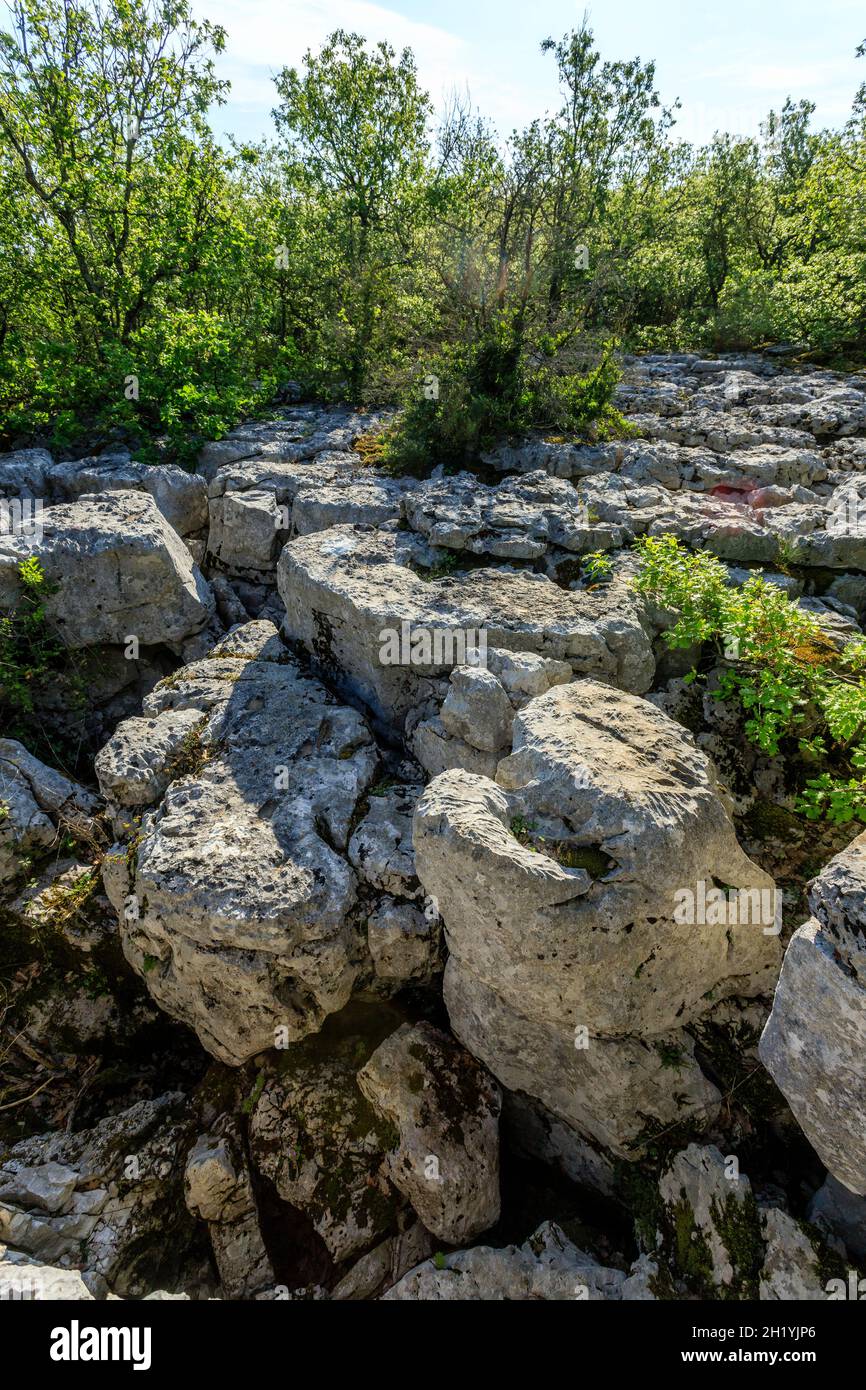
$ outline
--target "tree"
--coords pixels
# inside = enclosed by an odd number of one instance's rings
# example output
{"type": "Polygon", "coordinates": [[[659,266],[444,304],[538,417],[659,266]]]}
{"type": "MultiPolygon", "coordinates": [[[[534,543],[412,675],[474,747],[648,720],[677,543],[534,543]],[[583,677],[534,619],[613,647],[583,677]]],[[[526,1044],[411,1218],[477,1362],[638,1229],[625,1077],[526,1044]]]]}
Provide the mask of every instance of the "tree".
{"type": "Polygon", "coordinates": [[[398,57],[386,42],[368,48],[360,35],[335,30],[319,54],[306,53],[303,73],[286,67],[275,80],[281,103],[273,114],[283,145],[289,183],[307,203],[313,228],[308,247],[315,260],[324,300],[322,312],[340,327],[334,352],[351,394],[359,396],[368,378],[375,339],[383,349],[389,314],[399,314],[400,293],[406,293],[417,231],[425,216],[430,101],[418,84],[414,59],[407,49],[398,57]]]}
{"type": "Polygon", "coordinates": [[[213,199],[220,166],[204,117],[210,103],[221,100],[223,85],[215,79],[208,50],[219,51],[225,42],[222,29],[192,20],[186,0],[94,0],[13,0],[13,32],[0,34],[0,132],[27,186],[39,204],[50,231],[58,232],[68,260],[67,274],[76,278],[77,298],[94,331],[127,343],[153,304],[157,290],[195,271],[205,242],[219,225],[213,199]]]}

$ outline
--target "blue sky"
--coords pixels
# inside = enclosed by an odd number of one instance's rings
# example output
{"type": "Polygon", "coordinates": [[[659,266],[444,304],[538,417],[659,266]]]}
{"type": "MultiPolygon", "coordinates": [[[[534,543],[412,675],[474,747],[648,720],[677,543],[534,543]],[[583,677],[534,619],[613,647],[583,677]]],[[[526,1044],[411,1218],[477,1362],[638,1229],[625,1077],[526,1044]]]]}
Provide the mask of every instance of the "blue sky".
{"type": "Polygon", "coordinates": [[[218,67],[234,86],[229,103],[214,114],[215,129],[252,139],[271,132],[272,74],[284,65],[297,65],[308,47],[316,48],[333,28],[343,27],[414,50],[422,80],[439,108],[451,90],[469,91],[473,100],[504,134],[557,104],[553,61],[539,52],[540,41],[576,26],[586,10],[604,57],[655,59],[659,91],[666,102],[679,96],[682,105],[677,128],[682,137],[702,142],[719,127],[740,134],[754,133],[769,107],[779,107],[787,95],[811,97],[817,104],[816,123],[835,126],[845,120],[856,88],[866,77],[866,59],[855,58],[856,46],[866,38],[866,6],[862,0],[659,0],[607,0],[603,3],[539,0],[395,0],[383,5],[365,0],[193,0],[198,13],[224,25],[229,43],[218,67]]]}

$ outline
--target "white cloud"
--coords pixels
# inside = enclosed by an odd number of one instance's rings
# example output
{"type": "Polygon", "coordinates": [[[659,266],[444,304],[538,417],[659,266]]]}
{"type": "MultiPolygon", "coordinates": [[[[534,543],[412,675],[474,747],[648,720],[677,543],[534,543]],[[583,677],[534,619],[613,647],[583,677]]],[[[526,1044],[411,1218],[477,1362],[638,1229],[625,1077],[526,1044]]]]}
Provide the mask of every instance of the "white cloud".
{"type": "Polygon", "coordinates": [[[270,108],[274,90],[268,87],[268,77],[284,66],[298,65],[309,48],[316,49],[335,28],[358,32],[372,42],[385,39],[398,51],[407,46],[415,51],[424,84],[433,89],[442,84],[449,86],[465,45],[461,39],[433,25],[410,20],[382,6],[362,0],[294,0],[288,4],[270,0],[199,0],[198,13],[225,28],[228,35],[225,53],[220,63],[221,74],[233,82],[232,100],[270,108]]]}
{"type": "Polygon", "coordinates": [[[361,34],[371,42],[387,40],[397,51],[411,47],[417,63],[420,83],[429,93],[436,109],[441,110],[452,91],[469,92],[473,102],[506,134],[539,114],[539,98],[534,86],[494,70],[490,56],[462,38],[434,24],[412,20],[370,0],[235,0],[196,0],[199,15],[223,26],[228,33],[226,49],[218,65],[219,75],[232,83],[228,105],[214,116],[217,129],[233,129],[235,113],[244,112],[251,131],[256,125],[262,133],[270,129],[269,114],[276,100],[272,77],[284,66],[299,66],[307,49],[317,49],[334,29],[341,28],[361,34]]]}

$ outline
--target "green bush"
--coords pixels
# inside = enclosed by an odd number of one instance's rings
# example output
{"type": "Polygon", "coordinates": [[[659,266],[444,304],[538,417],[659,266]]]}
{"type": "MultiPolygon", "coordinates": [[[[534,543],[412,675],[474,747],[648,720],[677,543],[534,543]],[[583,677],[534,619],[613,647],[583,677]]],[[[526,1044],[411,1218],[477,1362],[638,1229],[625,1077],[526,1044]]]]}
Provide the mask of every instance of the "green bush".
{"type": "Polygon", "coordinates": [[[37,559],[32,557],[19,563],[20,595],[11,612],[0,618],[0,724],[5,736],[21,741],[33,752],[55,765],[67,761],[73,755],[55,721],[44,716],[43,703],[46,696],[55,694],[58,685],[63,685],[65,702],[73,707],[83,702],[82,684],[71,655],[46,617],[45,601],[60,587],[48,580],[37,559]]]}
{"type": "Polygon", "coordinates": [[[527,348],[517,317],[502,316],[489,325],[476,341],[448,348],[434,359],[423,383],[435,383],[436,394],[425,395],[418,384],[386,446],[386,461],[394,471],[409,472],[423,470],[441,463],[453,469],[477,463],[480,453],[503,438],[525,435],[529,431],[554,431],[580,435],[625,429],[625,423],[611,403],[620,374],[614,358],[614,344],[605,345],[599,363],[584,375],[557,371],[550,361],[539,365],[527,348]]]}
{"type": "Polygon", "coordinates": [[[636,587],[678,616],[664,637],[669,646],[680,649],[712,641],[726,663],[716,699],[737,699],[746,717],[744,727],[749,738],[768,756],[785,752],[797,754],[804,765],[829,764],[817,776],[804,776],[795,807],[811,819],[825,817],[834,823],[866,819],[866,639],[853,640],[839,651],[814,616],[803,610],[778,587],[755,575],[742,586],[731,586],[724,564],[706,552],[690,553],[674,537],[642,538],[637,544],[641,565],[636,587]]]}

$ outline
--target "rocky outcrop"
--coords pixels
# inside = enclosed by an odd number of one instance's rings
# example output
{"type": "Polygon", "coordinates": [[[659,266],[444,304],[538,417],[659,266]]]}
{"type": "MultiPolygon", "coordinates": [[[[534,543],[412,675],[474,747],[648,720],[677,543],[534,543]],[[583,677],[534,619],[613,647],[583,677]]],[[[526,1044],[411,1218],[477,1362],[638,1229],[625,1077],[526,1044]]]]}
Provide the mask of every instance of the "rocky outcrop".
{"type": "MultiPolygon", "coordinates": [[[[649,355],[629,360],[616,399],[633,426],[621,440],[510,439],[484,457],[490,472],[397,479],[381,465],[384,416],[297,403],[202,448],[197,473],[135,463],[123,449],[69,462],[35,448],[0,457],[0,612],[19,603],[22,558],[37,557],[54,589],[45,608],[93,705],[75,724],[94,744],[99,795],[38,761],[23,743],[0,739],[0,1059],[0,1298],[212,1297],[269,1300],[802,1300],[858,1297],[866,1194],[863,979],[866,974],[866,835],[843,847],[846,827],[796,820],[788,760],[751,744],[734,703],[716,698],[728,666],[701,649],[669,650],[670,615],[636,594],[633,538],[669,534],[720,557],[731,586],[760,573],[816,617],[835,651],[861,636],[866,595],[866,379],[750,356],[649,355]],[[782,960],[809,864],[826,862],[782,960]],[[738,1142],[748,1145],[751,1178],[739,1171],[738,1142]],[[28,527],[26,502],[45,503],[28,527]]],[[[38,708],[43,729],[70,715],[61,683],[38,708]]]]}
{"type": "Polygon", "coordinates": [[[770,1016],[761,1040],[760,1058],[784,1094],[794,1114],[824,1164],[853,1194],[866,1195],[866,1075],[862,1061],[866,1044],[866,837],[863,833],[810,884],[809,903],[814,916],[795,933],[787,949],[770,1016]]]}
{"type": "Polygon", "coordinates": [[[43,501],[45,505],[72,502],[83,496],[130,490],[149,494],[170,527],[184,538],[197,535],[206,529],[208,520],[207,487],[204,479],[173,464],[147,464],[133,461],[127,449],[115,447],[99,455],[73,460],[56,462],[47,450],[30,449],[0,456],[0,497],[26,496],[43,501]]]}
{"type": "Polygon", "coordinates": [[[513,753],[499,762],[495,781],[464,772],[445,772],[429,785],[415,812],[415,844],[418,875],[443,915],[450,954],[445,977],[445,995],[453,1030],[507,1087],[537,1096],[556,1116],[606,1148],[629,1157],[647,1123],[669,1124],[690,1113],[713,1112],[718,1093],[700,1072],[683,1028],[707,1012],[709,1000],[771,991],[779,960],[772,882],[740,849],[710,764],[685,732],[648,703],[592,681],[582,681],[554,689],[528,704],[515,718],[513,753]],[[715,888],[717,882],[745,891],[730,898],[715,888]],[[716,909],[706,911],[707,889],[716,909]]]}
{"type": "Polygon", "coordinates": [[[189,1140],[191,1117],[182,1094],[170,1093],[152,1101],[142,1101],[77,1134],[48,1134],[22,1140],[5,1153],[0,1167],[0,1241],[18,1253],[65,1271],[79,1270],[88,1290],[98,1298],[110,1291],[136,1298],[182,1276],[187,1258],[195,1269],[194,1226],[184,1206],[182,1192],[184,1142],[189,1140]]]}
{"type": "Polygon", "coordinates": [[[379,760],[366,724],[355,711],[342,706],[291,661],[270,623],[234,633],[211,653],[156,688],[145,704],[145,719],[122,725],[99,759],[98,770],[126,838],[111,854],[105,882],[120,919],[125,954],[162,1009],[193,1026],[206,1049],[235,1065],[284,1038],[301,1039],[347,1002],[364,953],[360,919],[355,916],[357,878],[345,855],[353,816],[379,760]],[[155,803],[136,828],[131,819],[152,791],[155,803]]]}
{"type": "Polygon", "coordinates": [[[324,675],[343,685],[387,724],[401,726],[408,711],[437,693],[437,682],[456,666],[466,664],[466,651],[483,641],[488,648],[531,653],[569,663],[574,673],[599,675],[628,690],[646,691],[653,677],[654,663],[648,637],[642,625],[640,604],[624,579],[596,591],[568,593],[542,575],[503,567],[474,569],[445,578],[432,577],[437,554],[415,536],[397,530],[338,527],[291,541],[283,548],[278,567],[278,587],[286,609],[286,633],[307,649],[324,675]]]}
{"type": "Polygon", "coordinates": [[[475,476],[467,473],[423,484],[407,495],[403,508],[410,527],[433,545],[455,551],[519,561],[538,560],[553,546],[569,551],[606,550],[621,547],[627,537],[623,527],[602,525],[590,515],[573,486],[540,470],[491,488],[481,484],[475,476]]]}

